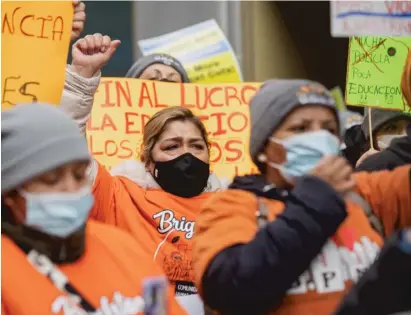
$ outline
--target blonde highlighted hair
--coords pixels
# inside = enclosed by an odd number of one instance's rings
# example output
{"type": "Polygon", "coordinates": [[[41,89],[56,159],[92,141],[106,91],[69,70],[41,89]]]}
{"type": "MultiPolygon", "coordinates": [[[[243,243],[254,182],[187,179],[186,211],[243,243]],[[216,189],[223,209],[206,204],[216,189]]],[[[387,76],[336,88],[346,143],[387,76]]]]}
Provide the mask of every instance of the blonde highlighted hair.
{"type": "Polygon", "coordinates": [[[151,153],[156,143],[161,135],[164,131],[168,124],[175,121],[188,121],[194,124],[199,130],[208,148],[209,146],[207,132],[205,127],[201,120],[198,117],[194,115],[192,111],[183,107],[177,106],[175,107],[170,107],[162,110],[153,115],[150,120],[146,123],[143,136],[143,146],[141,152],[140,158],[143,163],[148,163],[151,159],[151,153]]]}

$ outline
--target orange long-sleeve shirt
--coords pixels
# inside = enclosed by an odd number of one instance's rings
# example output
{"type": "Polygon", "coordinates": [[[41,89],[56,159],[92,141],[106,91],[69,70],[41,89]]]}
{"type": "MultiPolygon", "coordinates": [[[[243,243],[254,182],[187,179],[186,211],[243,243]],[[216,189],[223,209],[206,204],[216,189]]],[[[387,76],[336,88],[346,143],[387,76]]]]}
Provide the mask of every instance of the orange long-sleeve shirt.
{"type": "Polygon", "coordinates": [[[176,295],[196,294],[197,290],[194,285],[194,277],[192,263],[192,240],[194,233],[196,217],[200,210],[201,206],[213,193],[205,193],[192,198],[183,198],[168,193],[161,189],[145,189],[139,186],[134,182],[124,177],[111,175],[100,165],[95,182],[93,192],[96,200],[91,217],[102,222],[117,226],[131,234],[151,255],[150,260],[159,263],[168,277],[171,285],[175,286],[176,295]]]}
{"type": "MultiPolygon", "coordinates": [[[[144,303],[142,299],[143,290],[142,285],[143,279],[164,275],[160,267],[153,263],[148,255],[136,242],[132,237],[114,227],[109,226],[90,220],[87,225],[85,251],[82,257],[75,262],[56,266],[67,276],[69,282],[98,310],[102,311],[107,308],[117,308],[123,314],[142,314],[144,303]]],[[[59,290],[50,280],[35,269],[29,261],[26,254],[10,239],[2,234],[2,284],[2,315],[67,314],[77,308],[68,298],[66,294],[59,290]]],[[[169,314],[174,315],[186,314],[175,301],[173,292],[169,289],[169,314]]],[[[79,312],[75,314],[86,314],[79,312]]]]}

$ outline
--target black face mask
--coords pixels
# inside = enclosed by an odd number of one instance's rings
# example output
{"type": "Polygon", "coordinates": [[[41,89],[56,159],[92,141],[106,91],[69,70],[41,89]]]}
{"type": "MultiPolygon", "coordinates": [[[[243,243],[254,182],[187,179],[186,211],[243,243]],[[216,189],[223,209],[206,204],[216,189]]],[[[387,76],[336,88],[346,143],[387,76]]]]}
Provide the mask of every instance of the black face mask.
{"type": "Polygon", "coordinates": [[[165,162],[155,162],[154,177],[159,185],[166,191],[170,193],[181,197],[188,198],[200,195],[204,190],[207,184],[209,176],[209,164],[202,161],[190,153],[186,153],[172,160],[165,162]]]}

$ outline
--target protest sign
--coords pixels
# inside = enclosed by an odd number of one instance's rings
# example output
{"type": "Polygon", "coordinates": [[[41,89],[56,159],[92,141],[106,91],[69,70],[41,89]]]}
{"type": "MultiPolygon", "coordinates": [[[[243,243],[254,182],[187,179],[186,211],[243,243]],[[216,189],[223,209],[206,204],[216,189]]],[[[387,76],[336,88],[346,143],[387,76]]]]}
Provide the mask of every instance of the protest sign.
{"type": "Polygon", "coordinates": [[[96,94],[92,114],[87,127],[87,134],[89,146],[92,154],[100,163],[109,169],[124,160],[133,159],[140,161],[140,156],[144,126],[153,114],[170,106],[182,106],[190,109],[205,123],[211,143],[211,151],[210,155],[211,169],[221,177],[232,177],[239,175],[257,172],[249,156],[249,141],[250,123],[248,103],[259,87],[261,83],[225,84],[180,84],[119,78],[103,78],[96,94]]]}
{"type": "Polygon", "coordinates": [[[346,101],[347,105],[358,106],[367,106],[406,111],[411,111],[404,103],[400,85],[403,70],[411,42],[411,38],[371,37],[355,37],[350,40],[347,70],[346,101]]]}
{"type": "Polygon", "coordinates": [[[368,36],[372,35],[385,36],[411,36],[411,1],[345,1],[335,0],[330,2],[331,8],[331,32],[333,37],[368,36]]]}
{"type": "Polygon", "coordinates": [[[240,68],[237,59],[231,46],[224,33],[218,25],[215,20],[210,20],[157,37],[138,41],[139,47],[144,55],[155,53],[166,53],[178,59],[184,66],[192,83],[230,83],[242,81],[240,68]]]}
{"type": "Polygon", "coordinates": [[[59,104],[64,85],[65,75],[65,68],[70,40],[73,15],[73,8],[72,1],[52,1],[48,2],[28,1],[2,1],[1,5],[2,11],[2,36],[1,40],[2,46],[1,68],[2,84],[2,110],[18,103],[25,103],[38,101],[59,104]]]}

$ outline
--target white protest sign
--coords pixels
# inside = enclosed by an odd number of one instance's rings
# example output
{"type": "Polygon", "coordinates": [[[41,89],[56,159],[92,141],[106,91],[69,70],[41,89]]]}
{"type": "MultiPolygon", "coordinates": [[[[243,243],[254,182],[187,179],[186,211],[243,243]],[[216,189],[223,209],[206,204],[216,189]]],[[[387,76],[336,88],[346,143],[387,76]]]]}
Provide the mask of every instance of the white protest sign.
{"type": "Polygon", "coordinates": [[[390,36],[411,36],[411,1],[345,1],[335,0],[331,2],[331,32],[333,37],[369,36],[371,35],[390,36]]]}

